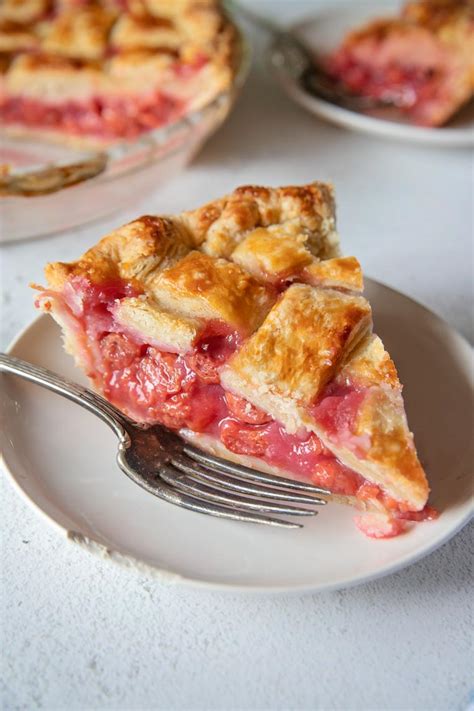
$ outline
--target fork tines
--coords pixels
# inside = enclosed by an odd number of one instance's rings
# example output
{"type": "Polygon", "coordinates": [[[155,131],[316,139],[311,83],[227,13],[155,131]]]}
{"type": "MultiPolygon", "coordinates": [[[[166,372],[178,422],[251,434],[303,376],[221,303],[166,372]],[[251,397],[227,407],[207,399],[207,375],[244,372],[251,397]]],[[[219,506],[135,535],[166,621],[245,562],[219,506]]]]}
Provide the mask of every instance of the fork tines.
{"type": "MultiPolygon", "coordinates": [[[[186,443],[181,453],[173,455],[169,464],[160,468],[160,478],[175,490],[204,503],[209,507],[216,507],[220,511],[216,515],[287,527],[300,527],[300,524],[260,515],[263,514],[275,514],[305,516],[313,516],[318,512],[311,507],[327,504],[327,499],[320,496],[329,497],[330,492],[307,483],[292,480],[258,471],[208,454],[186,443]]],[[[205,512],[212,514],[212,509],[205,512]]]]}

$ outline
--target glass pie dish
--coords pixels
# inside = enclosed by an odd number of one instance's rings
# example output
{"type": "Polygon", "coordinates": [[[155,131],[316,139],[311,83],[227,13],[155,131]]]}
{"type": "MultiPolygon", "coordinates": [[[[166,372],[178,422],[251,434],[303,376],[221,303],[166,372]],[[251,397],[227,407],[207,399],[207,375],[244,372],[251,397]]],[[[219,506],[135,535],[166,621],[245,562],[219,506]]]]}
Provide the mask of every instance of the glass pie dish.
{"type": "Polygon", "coordinates": [[[141,135],[138,139],[113,145],[97,152],[73,150],[57,144],[21,138],[0,136],[0,242],[7,242],[41,236],[69,229],[103,217],[131,204],[174,176],[191,161],[207,139],[223,122],[231,109],[248,73],[250,62],[250,50],[241,32],[239,32],[235,73],[230,87],[213,98],[202,108],[191,111],[176,121],[141,135]]]}

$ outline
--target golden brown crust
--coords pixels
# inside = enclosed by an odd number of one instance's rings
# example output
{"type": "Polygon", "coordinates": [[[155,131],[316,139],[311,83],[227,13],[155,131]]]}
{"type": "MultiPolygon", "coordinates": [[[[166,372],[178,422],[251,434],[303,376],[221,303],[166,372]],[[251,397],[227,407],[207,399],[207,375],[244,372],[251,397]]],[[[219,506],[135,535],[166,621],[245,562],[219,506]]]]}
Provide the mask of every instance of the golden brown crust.
{"type": "Polygon", "coordinates": [[[355,257],[339,257],[341,258],[330,259],[322,261],[313,261],[304,268],[301,274],[301,280],[315,286],[323,286],[361,292],[363,291],[363,276],[360,264],[355,257]]]}
{"type": "Polygon", "coordinates": [[[116,48],[123,49],[149,49],[168,48],[178,50],[182,41],[182,37],[180,31],[171,20],[162,18],[143,18],[131,15],[123,15],[117,22],[114,27],[111,37],[111,45],[116,48]]]}
{"type": "Polygon", "coordinates": [[[212,8],[216,5],[215,0],[201,0],[197,3],[189,0],[131,0],[136,3],[132,13],[136,15],[140,14],[137,7],[138,3],[141,3],[142,7],[145,8],[142,12],[148,13],[155,17],[172,19],[181,14],[192,6],[198,4],[198,8],[212,8]]]}
{"type": "Polygon", "coordinates": [[[52,0],[2,0],[0,7],[0,21],[4,20],[21,25],[27,25],[36,21],[43,17],[50,9],[52,4],[52,0]]]}
{"type": "Polygon", "coordinates": [[[201,252],[193,251],[170,268],[160,272],[150,283],[150,288],[157,301],[167,309],[185,316],[193,316],[209,320],[219,320],[244,334],[250,334],[259,326],[275,300],[275,293],[257,282],[237,265],[222,259],[214,259],[201,252]]]}
{"type": "Polygon", "coordinates": [[[429,492],[426,476],[417,456],[412,435],[408,429],[400,389],[392,389],[380,387],[373,387],[369,391],[358,411],[354,432],[355,436],[367,436],[371,442],[365,456],[367,472],[370,465],[370,479],[374,479],[374,472],[380,472],[382,478],[377,481],[397,494],[395,498],[408,501],[418,509],[423,508],[429,492]]]}
{"type": "Polygon", "coordinates": [[[285,232],[292,230],[307,236],[306,246],[313,255],[322,259],[338,256],[338,240],[335,224],[335,207],[333,186],[327,184],[315,182],[304,186],[289,186],[278,188],[269,188],[257,186],[245,186],[238,188],[227,197],[213,202],[198,209],[183,213],[182,220],[195,235],[196,243],[203,251],[212,256],[229,258],[234,250],[250,231],[256,228],[277,225],[285,232]]]}
{"type": "Polygon", "coordinates": [[[91,89],[96,93],[101,93],[105,87],[104,83],[106,78],[98,64],[87,60],[79,60],[68,57],[37,52],[30,54],[20,54],[14,58],[4,80],[6,92],[5,97],[18,95],[23,96],[27,93],[30,99],[41,100],[54,103],[57,96],[58,87],[62,87],[77,101],[90,97],[91,89]]]}
{"type": "Polygon", "coordinates": [[[415,0],[405,4],[399,17],[374,19],[361,28],[355,30],[348,35],[345,41],[348,45],[366,38],[372,38],[380,42],[388,35],[395,32],[400,34],[409,33],[415,30],[424,30],[444,43],[451,44],[453,48],[463,53],[468,50],[468,46],[463,46],[473,31],[472,24],[474,20],[474,7],[469,0],[415,0]]]}
{"type": "Polygon", "coordinates": [[[231,255],[231,259],[255,277],[262,281],[277,281],[297,273],[304,267],[314,261],[311,252],[306,248],[307,236],[297,231],[292,231],[287,228],[278,225],[266,228],[260,227],[250,232],[234,250],[231,255]]]}
{"type": "Polygon", "coordinates": [[[307,285],[295,284],[286,289],[261,326],[228,363],[222,376],[222,382],[238,395],[242,395],[278,420],[283,422],[289,431],[295,431],[306,424],[306,418],[300,413],[313,404],[325,386],[334,376],[356,345],[371,328],[371,310],[368,301],[361,296],[343,294],[329,289],[317,289],[307,285]]]}
{"type": "Polygon", "coordinates": [[[163,310],[151,297],[126,297],[119,302],[114,310],[114,318],[127,332],[131,332],[145,342],[165,350],[170,350],[185,353],[191,349],[198,335],[203,330],[203,323],[195,318],[184,318],[176,314],[163,310]]]}
{"type": "MultiPolygon", "coordinates": [[[[58,289],[70,275],[83,276],[96,282],[117,277],[136,280],[143,291],[147,289],[147,276],[153,271],[165,268],[197,247],[209,255],[205,248],[214,238],[217,232],[225,230],[235,244],[241,243],[250,232],[261,225],[266,225],[274,231],[292,234],[301,230],[306,239],[305,246],[322,259],[339,253],[335,220],[333,188],[317,182],[306,186],[275,188],[246,187],[239,188],[229,195],[195,210],[173,217],[144,216],[114,231],[105,237],[79,260],[70,264],[56,263],[47,265],[46,276],[49,284],[58,289]],[[298,205],[302,211],[301,217],[297,216],[298,205]]],[[[219,252],[212,257],[226,256],[219,252]]]]}
{"type": "Polygon", "coordinates": [[[35,50],[38,46],[38,39],[28,26],[23,25],[0,19],[0,47],[5,63],[9,66],[13,57],[18,52],[35,50]]]}
{"type": "Polygon", "coordinates": [[[116,13],[99,6],[94,6],[77,9],[71,9],[61,14],[49,23],[47,27],[42,33],[43,37],[41,45],[42,50],[48,54],[70,57],[76,59],[99,60],[104,56],[108,43],[108,34],[116,18],[116,13]]]}
{"type": "Polygon", "coordinates": [[[465,27],[470,22],[474,22],[474,5],[471,0],[413,0],[406,3],[402,11],[402,17],[407,20],[420,26],[425,27],[434,32],[442,32],[447,37],[446,31],[450,33],[454,33],[465,27]]]}
{"type": "MultiPolygon", "coordinates": [[[[356,292],[363,288],[360,265],[354,257],[339,257],[335,228],[333,191],[318,182],[309,186],[277,188],[246,186],[199,209],[171,217],[144,216],[110,233],[76,262],[49,264],[45,272],[51,290],[41,297],[43,304],[68,331],[67,313],[60,298],[72,277],[100,284],[120,279],[131,284],[140,295],[120,299],[112,309],[118,325],[145,342],[176,353],[189,353],[210,321],[221,321],[245,339],[220,373],[221,386],[263,409],[292,433],[305,429],[315,432],[337,458],[369,480],[381,486],[392,498],[407,502],[414,509],[423,508],[429,489],[406,422],[398,374],[380,339],[371,335],[371,310],[368,301],[356,292]],[[318,401],[333,385],[343,391],[345,387],[365,394],[354,421],[351,436],[363,442],[366,449],[363,459],[355,453],[345,431],[335,438],[318,417],[318,401]],[[285,289],[281,276],[297,282],[285,289]]],[[[87,344],[76,340],[71,328],[68,347],[79,350],[79,362],[87,364],[87,344]]]]}
{"type": "Polygon", "coordinates": [[[346,363],[337,376],[337,381],[342,384],[352,384],[358,387],[370,387],[376,385],[386,385],[393,389],[401,389],[401,387],[395,365],[385,349],[381,340],[378,336],[373,335],[369,338],[365,339],[353,353],[350,360],[346,363]]]}
{"type": "Polygon", "coordinates": [[[171,218],[152,216],[143,216],[105,236],[96,246],[86,252],[79,261],[70,263],[51,263],[46,266],[45,273],[49,286],[59,290],[71,276],[83,277],[97,283],[118,278],[134,282],[139,289],[145,289],[147,279],[151,274],[172,264],[192,249],[192,240],[179,223],[171,218]]]}

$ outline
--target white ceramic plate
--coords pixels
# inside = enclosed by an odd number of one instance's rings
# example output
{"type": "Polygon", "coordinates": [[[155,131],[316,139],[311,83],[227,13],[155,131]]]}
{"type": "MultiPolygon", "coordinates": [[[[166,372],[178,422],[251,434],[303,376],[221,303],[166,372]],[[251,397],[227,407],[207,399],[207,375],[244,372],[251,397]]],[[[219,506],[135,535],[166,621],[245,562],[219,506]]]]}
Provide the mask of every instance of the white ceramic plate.
{"type": "MultiPolygon", "coordinates": [[[[413,125],[409,123],[395,111],[383,111],[384,118],[369,116],[363,113],[345,109],[311,95],[302,88],[288,69],[276,61],[275,48],[271,46],[269,52],[270,62],[278,79],[291,98],[317,116],[347,128],[383,137],[434,145],[441,147],[465,147],[474,145],[474,101],[467,106],[446,126],[439,128],[426,128],[413,125]]],[[[317,55],[325,55],[337,47],[347,32],[376,17],[395,15],[399,11],[400,3],[375,3],[347,6],[332,7],[296,25],[292,29],[317,55]]]]}
{"type": "MultiPolygon", "coordinates": [[[[404,386],[408,416],[433,487],[432,502],[443,512],[438,520],[418,525],[404,535],[390,540],[372,540],[363,536],[352,523],[353,509],[331,503],[300,530],[280,530],[248,524],[221,521],[173,507],[144,492],[117,469],[114,462],[116,446],[114,435],[99,420],[62,398],[12,376],[5,377],[0,409],[4,422],[0,432],[0,444],[6,468],[21,494],[73,541],[127,565],[173,581],[234,590],[285,591],[342,588],[393,572],[419,559],[446,541],[467,522],[473,511],[470,496],[473,458],[470,425],[473,385],[470,347],[455,331],[428,310],[387,287],[367,279],[367,295],[373,305],[376,328],[397,363],[404,386]]],[[[47,367],[73,379],[82,379],[63,349],[58,329],[50,318],[42,315],[19,336],[10,351],[17,356],[47,367]]]]}

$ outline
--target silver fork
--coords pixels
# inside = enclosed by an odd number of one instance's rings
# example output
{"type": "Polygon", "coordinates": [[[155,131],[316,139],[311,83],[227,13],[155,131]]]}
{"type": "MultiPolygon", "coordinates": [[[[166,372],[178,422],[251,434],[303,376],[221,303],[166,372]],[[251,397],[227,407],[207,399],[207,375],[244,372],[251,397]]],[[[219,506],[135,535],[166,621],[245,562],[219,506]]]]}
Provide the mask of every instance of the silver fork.
{"type": "Polygon", "coordinates": [[[223,518],[290,528],[300,528],[301,524],[288,521],[267,514],[310,516],[317,513],[310,505],[324,505],[331,492],[312,485],[275,476],[248,468],[206,453],[188,443],[176,433],[161,425],[145,426],[137,424],[92,390],[67,380],[44,368],[4,354],[0,354],[0,372],[14,374],[72,400],[100,418],[114,431],[119,440],[117,462],[121,470],[137,484],[157,497],[175,505],[197,512],[223,518]]]}

